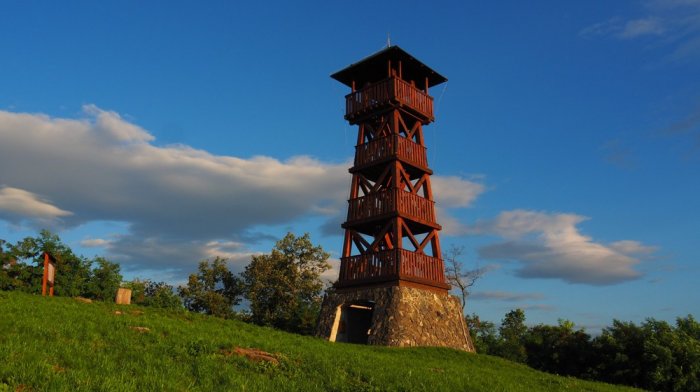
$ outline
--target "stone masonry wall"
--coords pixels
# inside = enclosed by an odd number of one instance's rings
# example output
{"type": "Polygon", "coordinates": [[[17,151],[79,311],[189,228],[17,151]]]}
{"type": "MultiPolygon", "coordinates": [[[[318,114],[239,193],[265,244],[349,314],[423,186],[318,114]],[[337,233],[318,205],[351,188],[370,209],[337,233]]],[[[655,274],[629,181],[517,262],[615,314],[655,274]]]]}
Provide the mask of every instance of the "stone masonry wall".
{"type": "Polygon", "coordinates": [[[462,315],[461,305],[456,297],[448,295],[441,295],[430,291],[407,287],[396,287],[371,288],[330,294],[324,301],[317,330],[317,335],[329,339],[336,314],[336,307],[364,301],[374,301],[371,331],[368,337],[368,344],[405,347],[416,346],[431,346],[448,347],[471,352],[475,351],[462,315]]]}

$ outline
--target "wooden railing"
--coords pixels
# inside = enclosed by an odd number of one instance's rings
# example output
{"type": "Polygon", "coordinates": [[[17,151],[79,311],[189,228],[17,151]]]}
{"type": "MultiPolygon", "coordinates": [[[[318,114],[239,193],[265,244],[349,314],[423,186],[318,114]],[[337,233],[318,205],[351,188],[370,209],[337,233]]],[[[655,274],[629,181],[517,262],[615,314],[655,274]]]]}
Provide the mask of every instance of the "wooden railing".
{"type": "Polygon", "coordinates": [[[350,221],[357,221],[373,217],[377,217],[397,211],[396,210],[396,199],[394,190],[390,190],[388,191],[382,191],[349,200],[349,204],[347,220],[350,221]]]}
{"type": "Polygon", "coordinates": [[[356,146],[355,162],[354,163],[355,167],[365,166],[392,157],[396,157],[408,163],[421,168],[427,168],[427,155],[425,147],[406,138],[398,135],[393,135],[381,138],[356,146]]]}
{"type": "Polygon", "coordinates": [[[432,97],[403,80],[399,79],[394,79],[394,97],[398,102],[411,108],[422,114],[432,121],[434,119],[433,112],[433,101],[432,97]]]}
{"type": "Polygon", "coordinates": [[[433,98],[424,92],[420,90],[403,80],[395,78],[390,78],[372,84],[366,87],[351,93],[346,96],[346,119],[350,120],[363,113],[391,103],[397,103],[405,106],[415,111],[426,118],[430,121],[434,120],[433,111],[433,98]]]}
{"type": "Polygon", "coordinates": [[[445,284],[444,268],[442,259],[402,249],[393,249],[375,253],[359,255],[341,258],[341,264],[339,278],[339,284],[362,283],[376,281],[398,279],[415,280],[430,283],[445,284]]]}
{"type": "Polygon", "coordinates": [[[432,223],[436,222],[434,210],[434,202],[418,195],[404,190],[395,190],[398,198],[398,211],[417,221],[422,221],[432,223]]]}
{"type": "Polygon", "coordinates": [[[399,159],[406,161],[418,167],[427,168],[427,158],[426,147],[412,141],[412,140],[396,135],[392,135],[395,139],[395,153],[399,159]]]}
{"type": "Polygon", "coordinates": [[[391,189],[369,194],[364,196],[349,200],[349,204],[347,220],[350,222],[376,217],[395,212],[398,212],[417,221],[435,223],[434,202],[418,195],[404,190],[395,189],[391,189]]]}
{"type": "Polygon", "coordinates": [[[409,278],[414,278],[441,283],[445,283],[444,269],[443,262],[441,259],[417,253],[402,249],[397,250],[400,254],[399,269],[399,273],[400,277],[409,278]]]}
{"type": "Polygon", "coordinates": [[[339,276],[339,282],[357,282],[383,278],[398,278],[398,273],[397,254],[395,250],[391,250],[376,253],[359,255],[341,258],[341,264],[339,276]]]}

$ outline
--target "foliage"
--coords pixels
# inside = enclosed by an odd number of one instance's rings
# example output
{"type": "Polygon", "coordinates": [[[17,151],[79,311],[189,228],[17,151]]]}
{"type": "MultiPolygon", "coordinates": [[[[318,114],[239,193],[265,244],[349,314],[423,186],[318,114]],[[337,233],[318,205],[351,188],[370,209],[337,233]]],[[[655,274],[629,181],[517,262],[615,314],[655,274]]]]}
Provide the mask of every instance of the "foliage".
{"type": "Polygon", "coordinates": [[[499,334],[501,338],[497,353],[502,357],[517,362],[525,362],[527,357],[524,344],[524,340],[527,329],[525,323],[525,312],[521,309],[515,309],[506,314],[499,328],[499,334]]]}
{"type": "Polygon", "coordinates": [[[122,276],[120,273],[120,265],[109,261],[101,257],[96,257],[93,262],[98,265],[92,271],[87,287],[87,291],[88,297],[103,301],[114,301],[122,280],[122,276]]]}
{"type": "Polygon", "coordinates": [[[495,324],[489,321],[481,320],[478,315],[472,314],[471,316],[467,315],[465,318],[471,337],[476,349],[477,353],[483,354],[496,355],[498,354],[498,348],[500,343],[495,324]]]}
{"type": "Polygon", "coordinates": [[[253,256],[251,262],[246,268],[242,275],[245,288],[245,295],[250,303],[251,317],[252,321],[258,324],[272,326],[288,331],[309,334],[313,332],[320,307],[323,284],[319,276],[331,267],[328,262],[329,255],[319,246],[313,246],[308,233],[298,238],[289,232],[285,237],[277,242],[271,253],[253,256]]]}
{"type": "MultiPolygon", "coordinates": [[[[239,303],[242,295],[242,287],[239,279],[227,268],[227,259],[217,257],[210,263],[207,259],[200,262],[197,274],[190,274],[187,286],[178,288],[178,292],[183,301],[186,308],[191,311],[204,313],[220,317],[228,318],[234,315],[233,307],[239,303]]],[[[147,286],[145,296],[148,297],[147,286]]]]}
{"type": "Polygon", "coordinates": [[[135,305],[128,307],[99,302],[84,304],[68,298],[47,298],[15,292],[0,292],[0,358],[9,360],[0,360],[0,391],[173,391],[177,390],[206,391],[431,391],[623,391],[627,388],[546,374],[489,355],[477,355],[441,348],[392,348],[336,343],[260,327],[235,320],[227,320],[186,312],[179,312],[135,305]],[[270,353],[279,360],[279,364],[259,363],[234,354],[235,347],[259,349],[270,353]],[[140,332],[132,327],[148,327],[149,332],[140,332]]]}
{"type": "Polygon", "coordinates": [[[524,339],[524,344],[528,365],[534,368],[552,373],[588,378],[588,369],[592,362],[592,350],[590,342],[590,335],[586,334],[582,329],[574,330],[574,323],[560,319],[557,326],[552,326],[540,324],[529,328],[524,339]]]}
{"type": "Polygon", "coordinates": [[[160,308],[176,309],[180,309],[183,307],[181,299],[176,293],[173,286],[169,285],[164,282],[154,282],[147,279],[145,287],[145,298],[144,305],[160,308]]]}
{"type": "Polygon", "coordinates": [[[122,286],[132,290],[132,303],[144,306],[148,306],[160,308],[175,309],[183,309],[182,301],[173,286],[169,285],[164,282],[156,282],[149,280],[143,280],[135,279],[132,281],[123,283],[122,286]]]}
{"type": "Polygon", "coordinates": [[[593,339],[581,329],[576,329],[573,322],[561,319],[556,327],[541,324],[527,328],[524,323],[525,315],[522,310],[516,309],[506,314],[496,336],[494,324],[479,319],[476,314],[465,318],[479,353],[496,355],[512,360],[526,363],[531,367],[552,373],[633,386],[651,390],[668,391],[700,391],[700,324],[691,315],[677,319],[675,327],[666,322],[650,318],[640,325],[630,322],[614,320],[612,326],[604,329],[601,335],[593,339]]]}
{"type": "Polygon", "coordinates": [[[80,296],[89,294],[88,285],[91,278],[91,268],[92,262],[83,257],[76,256],[69,247],[63,243],[57,235],[43,229],[37,237],[27,237],[10,247],[10,253],[14,259],[25,263],[17,263],[14,271],[15,279],[20,280],[22,284],[17,284],[14,288],[33,293],[41,293],[43,270],[43,253],[48,251],[56,260],[55,296],[80,296]]]}
{"type": "Polygon", "coordinates": [[[467,296],[469,295],[471,287],[473,287],[477,280],[482,277],[486,270],[482,268],[478,268],[471,270],[464,271],[464,265],[462,259],[461,259],[464,252],[464,247],[456,247],[453,244],[445,254],[445,275],[449,284],[460,291],[462,308],[463,311],[465,309],[467,296]]]}
{"type": "Polygon", "coordinates": [[[700,391],[700,340],[698,335],[700,324],[690,315],[685,318],[678,318],[675,328],[666,322],[652,319],[648,319],[639,326],[633,323],[614,320],[613,325],[604,329],[602,335],[593,341],[593,346],[597,354],[597,364],[595,368],[596,378],[610,382],[636,386],[647,389],[670,391],[700,391]]]}
{"type": "Polygon", "coordinates": [[[59,296],[83,296],[104,301],[113,301],[122,279],[119,265],[101,257],[97,257],[92,260],[74,254],[70,247],[62,242],[58,235],[54,234],[47,230],[42,230],[37,237],[26,237],[12,246],[0,239],[0,290],[19,290],[31,293],[41,293],[44,260],[42,255],[46,252],[53,256],[56,262],[56,271],[54,295],[59,296]]]}
{"type": "Polygon", "coordinates": [[[17,263],[15,256],[11,253],[12,247],[4,240],[0,239],[0,290],[27,290],[29,280],[31,275],[29,270],[23,264],[17,263]]]}
{"type": "Polygon", "coordinates": [[[146,306],[145,288],[148,280],[141,280],[137,278],[131,281],[127,281],[122,283],[122,287],[127,288],[131,290],[131,303],[134,304],[146,306]]]}

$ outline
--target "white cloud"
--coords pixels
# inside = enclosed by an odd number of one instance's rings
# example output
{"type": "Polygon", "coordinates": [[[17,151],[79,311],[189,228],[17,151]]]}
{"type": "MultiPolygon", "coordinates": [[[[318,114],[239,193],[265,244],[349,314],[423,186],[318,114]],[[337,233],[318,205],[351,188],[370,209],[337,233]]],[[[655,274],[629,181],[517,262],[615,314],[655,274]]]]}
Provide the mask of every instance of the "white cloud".
{"type": "Polygon", "coordinates": [[[661,35],[665,33],[666,29],[663,24],[658,18],[651,17],[627,21],[618,35],[619,37],[624,39],[635,38],[646,35],[661,35]]]}
{"type": "Polygon", "coordinates": [[[121,116],[115,112],[111,111],[105,111],[92,104],[88,104],[82,108],[85,113],[94,117],[94,126],[99,132],[112,137],[115,141],[130,142],[149,142],[156,139],[142,128],[122,120],[121,116]]]}
{"type": "Polygon", "coordinates": [[[545,297],[540,293],[517,293],[501,291],[478,291],[469,295],[469,299],[474,300],[496,300],[501,301],[514,302],[528,300],[540,300],[545,297]]]}
{"type": "Polygon", "coordinates": [[[73,213],[57,207],[47,200],[43,199],[36,194],[22,189],[6,186],[0,187],[0,219],[6,219],[12,221],[32,220],[38,223],[46,224],[62,217],[66,217],[72,215],[73,213]]]}
{"type": "Polygon", "coordinates": [[[643,39],[654,44],[645,46],[645,50],[654,50],[661,53],[660,64],[683,62],[700,58],[700,1],[694,0],[653,0],[644,2],[641,11],[644,15],[640,17],[631,17],[627,18],[615,17],[602,22],[595,23],[580,30],[579,36],[586,38],[603,37],[613,37],[617,39],[629,41],[643,39]]]}
{"type": "Polygon", "coordinates": [[[255,157],[248,159],[215,155],[185,146],[160,147],[147,143],[153,137],[111,112],[104,112],[92,106],[85,110],[94,117],[77,120],[53,119],[46,116],[0,112],[0,176],[7,184],[33,192],[48,195],[61,206],[75,212],[72,223],[77,224],[98,218],[134,222],[134,230],[170,224],[168,231],[185,236],[207,238],[214,234],[225,235],[256,224],[285,222],[316,208],[327,208],[328,203],[340,203],[346,190],[346,166],[323,163],[308,157],[297,157],[284,162],[268,157],[255,157]]]}
{"type": "Polygon", "coordinates": [[[108,240],[99,238],[89,238],[81,241],[80,240],[80,245],[84,247],[91,248],[105,248],[110,246],[112,241],[108,240]]]}
{"type": "Polygon", "coordinates": [[[444,208],[460,208],[469,207],[485,189],[484,185],[469,180],[454,176],[446,176],[444,177],[436,176],[430,179],[437,204],[444,208]]]}
{"type": "Polygon", "coordinates": [[[520,263],[517,273],[520,277],[533,278],[548,278],[559,279],[572,283],[599,285],[613,284],[641,277],[641,273],[633,268],[640,262],[639,255],[650,255],[656,248],[629,240],[618,241],[607,245],[595,242],[591,238],[580,233],[577,225],[588,218],[574,214],[560,214],[521,210],[503,212],[493,220],[478,222],[468,230],[474,234],[495,234],[503,237],[506,241],[481,247],[478,251],[480,256],[485,259],[514,260],[520,263]]]}
{"type": "Polygon", "coordinates": [[[654,253],[657,249],[657,247],[651,246],[647,246],[637,241],[626,240],[614,242],[609,244],[610,248],[611,248],[621,253],[631,255],[635,254],[646,255],[654,253]]]}
{"type": "Polygon", "coordinates": [[[530,304],[526,305],[523,305],[521,308],[524,310],[534,311],[538,311],[551,312],[557,310],[556,306],[545,304],[530,304]]]}
{"type": "Polygon", "coordinates": [[[328,261],[331,266],[331,268],[326,271],[322,274],[321,273],[321,278],[326,284],[330,284],[334,282],[338,279],[340,268],[340,259],[336,258],[330,258],[328,261]]]}
{"type": "Polygon", "coordinates": [[[464,224],[450,214],[450,209],[455,208],[463,208],[470,207],[475,200],[484,192],[486,188],[483,184],[456,176],[432,176],[431,183],[436,200],[435,209],[438,221],[442,227],[441,235],[462,235],[466,230],[464,224]]]}

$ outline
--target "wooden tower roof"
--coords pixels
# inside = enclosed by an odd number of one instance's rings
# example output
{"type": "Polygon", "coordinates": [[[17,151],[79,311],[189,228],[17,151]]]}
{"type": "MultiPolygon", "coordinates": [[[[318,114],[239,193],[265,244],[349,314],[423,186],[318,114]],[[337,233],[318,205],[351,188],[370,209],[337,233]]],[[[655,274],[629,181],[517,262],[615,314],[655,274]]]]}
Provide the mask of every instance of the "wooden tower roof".
{"type": "Polygon", "coordinates": [[[435,86],[447,81],[447,79],[420,61],[415,58],[399,47],[394,45],[381,50],[331,75],[331,77],[344,84],[352,88],[354,80],[356,86],[362,86],[366,83],[374,83],[383,80],[387,78],[387,65],[391,62],[391,67],[397,67],[400,61],[402,70],[402,80],[409,80],[422,81],[427,78],[429,87],[435,86]]]}

